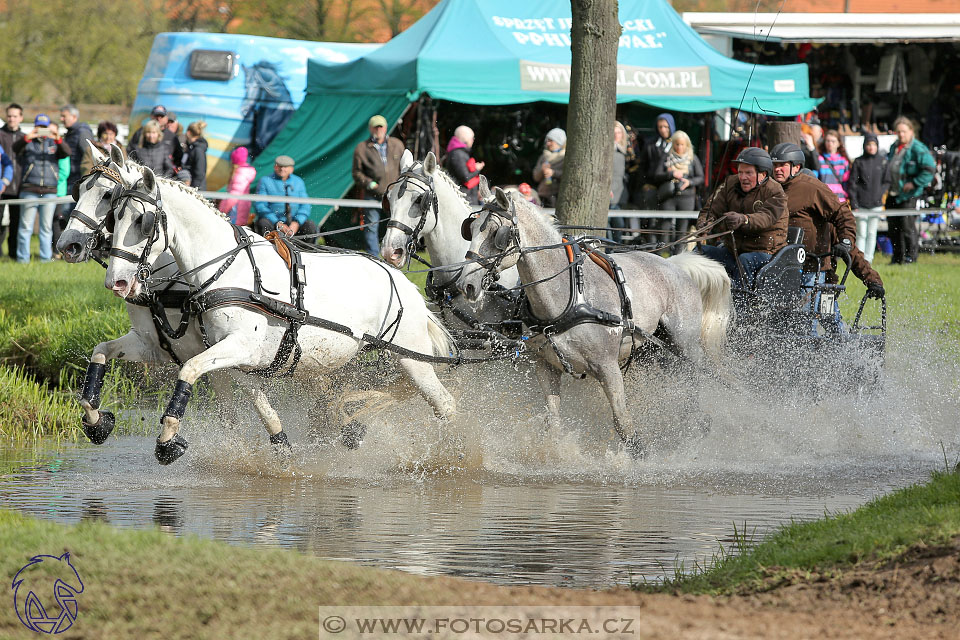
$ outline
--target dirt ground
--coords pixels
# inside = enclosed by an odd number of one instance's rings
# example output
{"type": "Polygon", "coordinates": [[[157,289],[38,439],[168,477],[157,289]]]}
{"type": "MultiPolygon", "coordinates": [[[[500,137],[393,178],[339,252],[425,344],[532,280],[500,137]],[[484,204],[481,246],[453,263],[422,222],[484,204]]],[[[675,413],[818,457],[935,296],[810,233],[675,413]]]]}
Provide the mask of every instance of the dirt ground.
{"type": "Polygon", "coordinates": [[[627,590],[596,592],[539,588],[506,588],[477,583],[460,583],[455,598],[478,603],[502,603],[506,594],[511,602],[550,605],[627,605],[643,607],[642,624],[633,635],[621,637],[703,639],[750,638],[872,638],[960,638],[960,541],[959,537],[948,547],[913,549],[894,563],[863,564],[853,569],[826,574],[787,573],[770,569],[766,590],[755,594],[720,597],[639,593],[627,590]]]}

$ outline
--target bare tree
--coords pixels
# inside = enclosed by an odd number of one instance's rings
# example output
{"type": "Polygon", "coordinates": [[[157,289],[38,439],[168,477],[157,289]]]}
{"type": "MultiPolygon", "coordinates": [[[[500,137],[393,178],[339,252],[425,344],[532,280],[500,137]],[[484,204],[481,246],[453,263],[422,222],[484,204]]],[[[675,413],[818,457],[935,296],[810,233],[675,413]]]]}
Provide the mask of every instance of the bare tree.
{"type": "Polygon", "coordinates": [[[618,20],[618,0],[571,0],[572,12],[571,46],[572,58],[570,97],[567,120],[567,144],[557,210],[558,217],[564,224],[595,226],[606,226],[611,184],[614,121],[616,113],[616,88],[617,54],[621,27],[618,20]]]}

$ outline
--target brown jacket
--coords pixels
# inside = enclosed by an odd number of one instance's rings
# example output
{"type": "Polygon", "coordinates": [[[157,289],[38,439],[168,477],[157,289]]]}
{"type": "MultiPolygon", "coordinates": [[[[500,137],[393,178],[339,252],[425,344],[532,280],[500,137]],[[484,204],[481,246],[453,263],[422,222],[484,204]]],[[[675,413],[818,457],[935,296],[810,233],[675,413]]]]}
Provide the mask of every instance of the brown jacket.
{"type": "MultiPolygon", "coordinates": [[[[829,253],[836,238],[849,240],[851,247],[856,247],[856,225],[854,217],[847,202],[841,203],[834,192],[821,181],[805,174],[800,173],[781,185],[787,196],[789,212],[789,226],[800,227],[804,232],[804,244],[808,255],[829,253]]],[[[820,262],[820,271],[830,271],[833,267],[833,258],[827,257],[820,262]]],[[[804,265],[804,271],[814,271],[817,267],[816,258],[808,257],[804,265]]]]}
{"type": "Polygon", "coordinates": [[[387,162],[385,167],[380,154],[370,137],[356,145],[353,157],[352,174],[354,181],[360,192],[359,197],[370,195],[382,196],[388,185],[399,177],[399,167],[401,157],[405,149],[404,145],[399,139],[387,136],[386,140],[387,144],[387,162]],[[371,191],[368,186],[370,182],[377,182],[376,188],[371,191]]]}
{"type": "MultiPolygon", "coordinates": [[[[854,243],[850,250],[851,260],[851,270],[853,274],[865,284],[876,283],[883,286],[882,278],[871,266],[869,262],[865,259],[865,256],[854,243]]],[[[829,269],[825,277],[827,282],[836,283],[840,280],[837,274],[838,263],[843,261],[837,260],[830,271],[829,269]]],[[[830,228],[831,244],[836,243],[836,229],[830,228]]]]}
{"type": "MultiPolygon", "coordinates": [[[[732,241],[730,235],[722,236],[723,243],[733,254],[735,241],[736,253],[759,252],[774,254],[786,245],[788,221],[787,201],[780,184],[770,177],[746,194],[741,189],[737,175],[730,175],[716,190],[701,211],[697,220],[697,227],[701,228],[716,219],[723,218],[726,213],[735,212],[747,215],[747,222],[735,230],[732,241]]],[[[728,230],[726,223],[722,223],[712,229],[711,234],[728,230]]]]}

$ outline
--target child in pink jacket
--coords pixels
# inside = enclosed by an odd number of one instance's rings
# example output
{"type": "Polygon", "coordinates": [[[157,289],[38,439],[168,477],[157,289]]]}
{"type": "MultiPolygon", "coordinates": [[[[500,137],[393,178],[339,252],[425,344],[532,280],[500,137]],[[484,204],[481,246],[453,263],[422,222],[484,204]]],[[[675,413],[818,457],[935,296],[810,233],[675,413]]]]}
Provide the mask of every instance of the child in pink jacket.
{"type": "MultiPolygon", "coordinates": [[[[256,169],[248,163],[248,150],[244,147],[238,147],[231,154],[231,161],[234,167],[227,188],[227,193],[238,194],[248,194],[251,186],[256,177],[256,169]]],[[[233,199],[222,199],[219,205],[219,210],[229,215],[231,222],[241,225],[246,225],[252,222],[251,207],[252,202],[233,199]]]]}

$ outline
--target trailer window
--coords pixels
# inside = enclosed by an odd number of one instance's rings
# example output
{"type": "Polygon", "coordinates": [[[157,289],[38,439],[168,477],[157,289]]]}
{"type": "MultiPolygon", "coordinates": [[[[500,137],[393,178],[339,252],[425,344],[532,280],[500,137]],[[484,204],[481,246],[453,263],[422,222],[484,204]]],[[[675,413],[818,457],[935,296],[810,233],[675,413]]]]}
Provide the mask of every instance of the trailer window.
{"type": "Polygon", "coordinates": [[[192,51],[190,59],[190,74],[192,78],[207,80],[229,80],[233,77],[236,58],[235,52],[216,50],[197,50],[192,51]]]}

